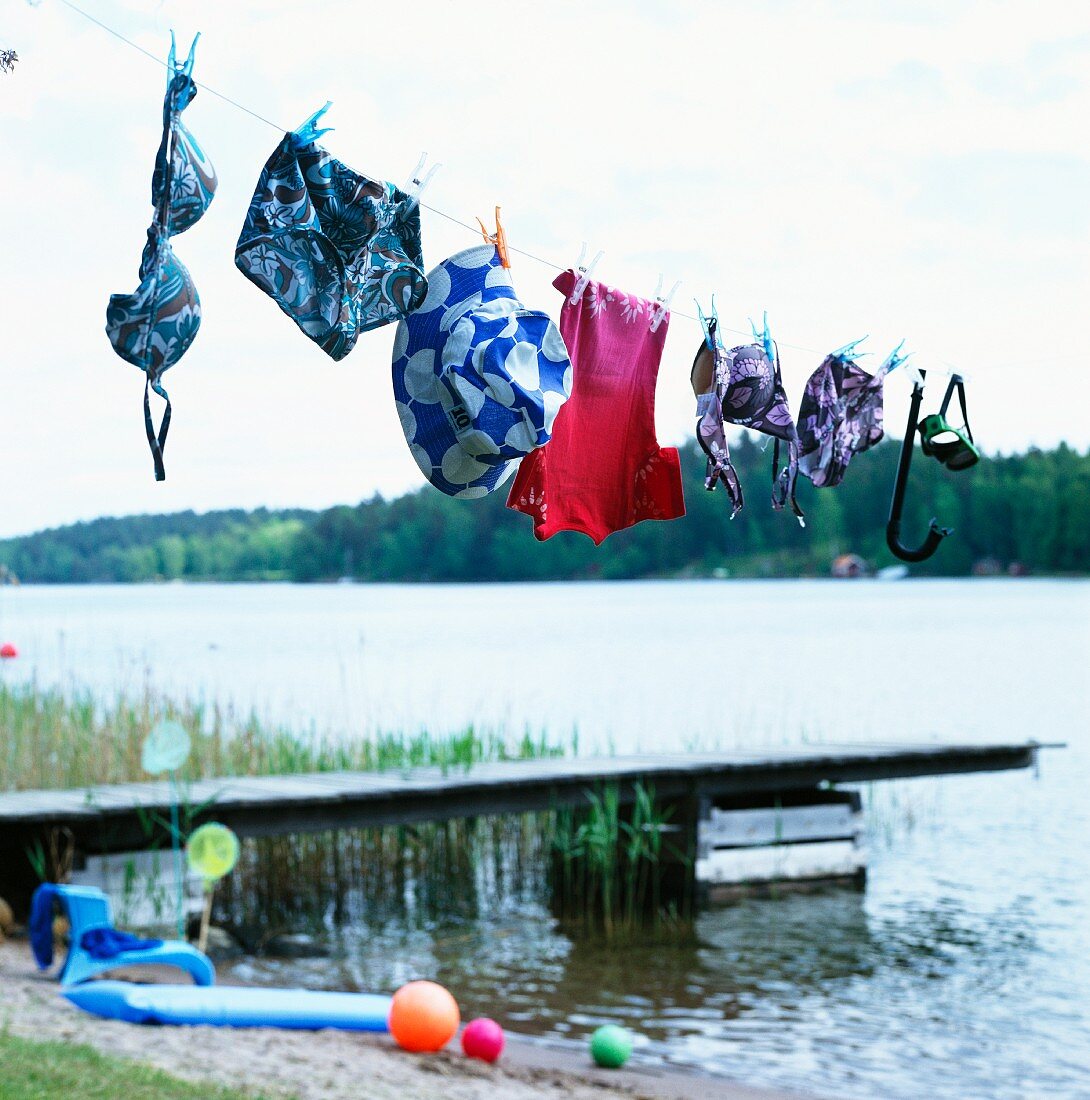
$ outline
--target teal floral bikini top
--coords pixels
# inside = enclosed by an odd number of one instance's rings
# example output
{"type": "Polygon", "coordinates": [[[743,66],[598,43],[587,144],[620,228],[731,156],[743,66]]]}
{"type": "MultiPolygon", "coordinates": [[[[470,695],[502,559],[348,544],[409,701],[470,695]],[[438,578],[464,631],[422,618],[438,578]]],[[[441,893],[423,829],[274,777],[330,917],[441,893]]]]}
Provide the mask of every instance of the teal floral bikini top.
{"type": "Polygon", "coordinates": [[[193,226],[207,210],[216,191],[217,177],[201,147],[179,117],[197,93],[192,74],[197,35],[183,64],[176,63],[173,32],[168,62],[168,83],[163,109],[163,134],[156,156],[152,184],[152,202],[155,213],[142,254],[139,286],[134,293],[111,295],[107,313],[106,332],[116,353],[145,372],[144,412],[145,426],[157,482],[165,479],[163,454],[171,417],[171,402],[161,383],[162,375],[179,360],[195,338],[201,319],[200,299],[188,270],[174,254],[169,239],[193,226]],[[149,387],[166,402],[158,432],[154,429],[149,396],[149,387]]]}

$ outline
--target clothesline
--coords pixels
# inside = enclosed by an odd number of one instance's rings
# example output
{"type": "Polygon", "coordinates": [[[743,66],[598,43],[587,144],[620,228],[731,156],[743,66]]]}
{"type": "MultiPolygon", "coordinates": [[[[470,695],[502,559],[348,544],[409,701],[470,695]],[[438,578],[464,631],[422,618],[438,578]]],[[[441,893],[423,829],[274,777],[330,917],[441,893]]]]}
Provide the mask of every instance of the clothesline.
{"type": "MultiPolygon", "coordinates": [[[[141,46],[82,8],[71,0],[59,0],[62,4],[159,65],[166,68],[166,61],[141,46]]],[[[284,127],[199,80],[193,80],[198,87],[270,127],[280,134],[291,132],[292,127],[284,127]]],[[[513,252],[557,272],[568,270],[573,265],[561,265],[508,243],[508,251],[513,252]]],[[[480,229],[434,206],[419,201],[420,206],[432,213],[465,229],[475,236],[480,236],[480,229]]],[[[783,341],[776,341],[783,347],[823,357],[828,352],[783,341]]],[[[669,312],[673,316],[681,317],[701,325],[700,317],[671,308],[669,312]]],[[[965,373],[959,368],[934,354],[931,358],[940,363],[951,373],[965,373]]],[[[720,324],[720,330],[751,338],[753,333],[720,324]]],[[[1019,369],[1040,364],[1001,364],[999,368],[1019,369]]],[[[385,177],[368,173],[374,180],[385,177]]],[[[989,364],[989,370],[997,369],[997,365],[989,364]]]]}

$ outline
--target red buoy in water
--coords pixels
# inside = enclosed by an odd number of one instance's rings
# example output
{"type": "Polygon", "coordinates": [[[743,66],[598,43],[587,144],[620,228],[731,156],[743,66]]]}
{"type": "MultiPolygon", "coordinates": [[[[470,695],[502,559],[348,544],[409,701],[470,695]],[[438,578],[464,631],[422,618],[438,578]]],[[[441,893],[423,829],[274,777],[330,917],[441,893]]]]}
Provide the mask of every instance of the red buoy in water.
{"type": "Polygon", "coordinates": [[[0,659],[11,659],[18,656],[18,651],[16,647],[13,643],[7,642],[0,645],[0,659]]]}

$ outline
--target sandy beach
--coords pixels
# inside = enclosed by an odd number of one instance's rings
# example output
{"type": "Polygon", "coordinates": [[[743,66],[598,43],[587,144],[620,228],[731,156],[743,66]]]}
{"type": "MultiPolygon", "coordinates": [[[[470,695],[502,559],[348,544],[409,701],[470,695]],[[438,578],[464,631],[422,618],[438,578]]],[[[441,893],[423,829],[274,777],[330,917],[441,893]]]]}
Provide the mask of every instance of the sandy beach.
{"type": "MultiPolygon", "coordinates": [[[[259,1090],[268,1095],[303,1100],[434,1100],[605,1100],[616,1097],[631,1100],[686,1100],[696,1095],[734,1100],[788,1100],[786,1094],[742,1086],[714,1078],[649,1066],[616,1072],[597,1070],[583,1055],[511,1039],[500,1065],[494,1066],[464,1058],[455,1047],[436,1055],[418,1056],[400,1052],[388,1037],[325,1031],[316,1033],[253,1029],[143,1027],[93,1017],[78,1010],[59,995],[56,981],[37,972],[26,941],[14,940],[0,945],[0,1026],[21,1037],[86,1043],[106,1054],[146,1063],[179,1077],[259,1090]]],[[[154,975],[147,971],[133,976],[146,980],[154,975]]]]}

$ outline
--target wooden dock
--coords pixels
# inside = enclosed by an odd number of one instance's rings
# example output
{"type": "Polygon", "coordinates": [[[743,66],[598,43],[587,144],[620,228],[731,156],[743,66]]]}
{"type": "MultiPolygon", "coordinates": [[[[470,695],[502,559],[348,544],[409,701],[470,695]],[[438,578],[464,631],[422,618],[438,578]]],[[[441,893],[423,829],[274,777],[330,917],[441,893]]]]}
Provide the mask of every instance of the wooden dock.
{"type": "MultiPolygon", "coordinates": [[[[218,820],[245,837],[396,825],[467,817],[512,814],[587,804],[587,792],[615,783],[622,805],[632,802],[636,785],[653,786],[657,800],[674,808],[673,822],[691,826],[691,849],[695,852],[696,823],[715,806],[751,806],[760,796],[893,779],[1027,768],[1036,762],[1038,743],[966,744],[950,743],[823,745],[669,755],[635,755],[598,758],[550,759],[479,764],[467,770],[430,768],[381,772],[346,772],[201,780],[182,787],[182,799],[190,807],[203,807],[195,820],[218,820]]],[[[60,827],[70,835],[77,851],[85,854],[140,850],[163,843],[162,832],[148,829],[149,816],[169,816],[170,786],[164,781],[69,789],[0,793],[0,895],[19,896],[26,890],[26,850],[60,827]]]]}
{"type": "MultiPolygon", "coordinates": [[[[443,821],[452,818],[524,813],[587,805],[587,794],[614,784],[622,807],[634,803],[637,787],[652,787],[658,804],[669,809],[676,863],[665,880],[678,898],[694,899],[697,892],[696,867],[708,862],[697,843],[703,827],[707,835],[716,807],[744,815],[755,807],[814,804],[850,798],[833,790],[840,784],[1033,767],[1040,746],[1033,741],[986,745],[921,744],[825,745],[663,755],[505,761],[455,769],[426,768],[380,772],[341,772],[200,780],[180,787],[189,827],[204,821],[220,821],[245,837],[443,821]]],[[[70,847],[78,861],[90,855],[139,851],[170,843],[162,824],[169,816],[170,788],[166,781],[61,790],[0,792],[0,896],[24,913],[36,883],[27,852],[70,847]]],[[[791,817],[777,811],[777,821],[791,817]]]]}

